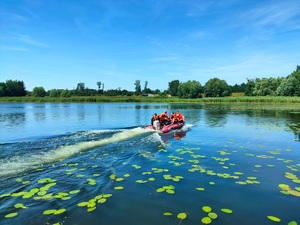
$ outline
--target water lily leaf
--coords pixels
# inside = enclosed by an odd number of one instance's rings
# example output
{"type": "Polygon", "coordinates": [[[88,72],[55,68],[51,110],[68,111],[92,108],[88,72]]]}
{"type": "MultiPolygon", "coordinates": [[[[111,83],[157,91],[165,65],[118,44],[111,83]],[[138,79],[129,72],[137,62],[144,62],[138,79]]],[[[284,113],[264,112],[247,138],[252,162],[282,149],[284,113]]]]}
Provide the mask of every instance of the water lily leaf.
{"type": "Polygon", "coordinates": [[[213,212],[209,212],[208,215],[211,219],[216,219],[217,218],[217,214],[213,212]]]}
{"type": "Polygon", "coordinates": [[[297,222],[296,221],[292,221],[287,224],[289,225],[297,225],[297,222]]]}
{"type": "Polygon", "coordinates": [[[87,206],[89,203],[90,202],[82,202],[77,205],[80,207],[87,206]]]}
{"type": "Polygon", "coordinates": [[[169,194],[174,194],[175,192],[175,191],[171,189],[167,189],[166,192],[169,194]]]}
{"type": "Polygon", "coordinates": [[[98,200],[99,201],[97,202],[102,204],[106,202],[106,198],[102,198],[98,200]]]}
{"type": "Polygon", "coordinates": [[[159,188],[155,191],[158,192],[164,192],[166,190],[163,188],[159,188]]]}
{"type": "Polygon", "coordinates": [[[21,208],[25,209],[28,208],[21,203],[18,203],[13,206],[16,208],[21,208]]]}
{"type": "Polygon", "coordinates": [[[166,216],[172,216],[172,213],[170,212],[164,212],[163,215],[166,216]]]}
{"type": "Polygon", "coordinates": [[[197,188],[196,189],[196,190],[203,191],[206,189],[204,188],[199,187],[197,188]]]}
{"type": "Polygon", "coordinates": [[[42,213],[45,215],[53,214],[58,210],[54,209],[48,209],[50,210],[46,210],[42,213]]]}
{"type": "Polygon", "coordinates": [[[204,206],[203,205],[202,210],[207,213],[211,212],[212,208],[208,206],[204,206]]]}
{"type": "Polygon", "coordinates": [[[116,190],[121,190],[125,187],[121,186],[117,186],[113,188],[116,190]]]}
{"type": "Polygon", "coordinates": [[[124,177],[129,177],[131,175],[129,174],[124,174],[124,177]]]}
{"type": "Polygon", "coordinates": [[[186,213],[179,213],[177,216],[178,219],[182,219],[180,220],[186,219],[187,215],[186,213]]]}
{"type": "Polygon", "coordinates": [[[202,218],[201,222],[204,224],[210,224],[212,221],[210,217],[205,217],[203,218],[202,218]]]}
{"type": "Polygon", "coordinates": [[[104,199],[105,198],[108,198],[112,196],[112,194],[103,194],[104,199]]]}
{"type": "Polygon", "coordinates": [[[101,175],[102,174],[93,174],[93,176],[97,177],[101,175]]]}
{"type": "Polygon", "coordinates": [[[231,214],[232,212],[232,210],[226,208],[222,208],[221,211],[225,213],[231,214]]]}
{"type": "Polygon", "coordinates": [[[11,218],[16,216],[19,214],[16,212],[12,213],[10,213],[5,216],[5,218],[11,218]]]}
{"type": "Polygon", "coordinates": [[[93,208],[89,208],[88,207],[87,212],[91,212],[95,210],[97,208],[95,207],[91,207],[93,208]]]}
{"type": "Polygon", "coordinates": [[[117,182],[124,180],[124,178],[117,178],[116,181],[119,181],[117,182]]]}
{"type": "Polygon", "coordinates": [[[280,218],[273,216],[267,216],[267,218],[275,222],[279,222],[282,220],[280,218]]]}
{"type": "Polygon", "coordinates": [[[69,194],[75,194],[80,192],[80,190],[72,190],[74,191],[70,191],[69,194]]]}
{"type": "Polygon", "coordinates": [[[58,215],[63,213],[67,210],[63,208],[62,209],[56,210],[57,211],[53,213],[56,215],[58,215]]]}

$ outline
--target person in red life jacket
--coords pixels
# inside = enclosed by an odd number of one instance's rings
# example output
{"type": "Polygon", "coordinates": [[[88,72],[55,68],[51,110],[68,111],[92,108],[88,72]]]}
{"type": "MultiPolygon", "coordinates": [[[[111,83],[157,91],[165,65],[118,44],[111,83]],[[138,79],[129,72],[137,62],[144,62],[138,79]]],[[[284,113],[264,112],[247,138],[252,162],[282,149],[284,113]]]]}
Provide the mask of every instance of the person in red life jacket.
{"type": "Polygon", "coordinates": [[[183,117],[183,115],[178,111],[177,110],[176,117],[178,122],[180,123],[184,122],[183,117]]]}
{"type": "Polygon", "coordinates": [[[153,122],[157,120],[159,120],[159,118],[157,114],[155,112],[152,116],[151,120],[151,124],[153,127],[153,122]]]}
{"type": "Polygon", "coordinates": [[[170,124],[170,121],[168,116],[167,111],[164,111],[164,112],[160,114],[160,120],[161,126],[164,126],[170,124]]]}
{"type": "Polygon", "coordinates": [[[176,114],[173,112],[171,112],[170,119],[171,123],[173,124],[178,122],[177,117],[176,119],[176,114]]]}

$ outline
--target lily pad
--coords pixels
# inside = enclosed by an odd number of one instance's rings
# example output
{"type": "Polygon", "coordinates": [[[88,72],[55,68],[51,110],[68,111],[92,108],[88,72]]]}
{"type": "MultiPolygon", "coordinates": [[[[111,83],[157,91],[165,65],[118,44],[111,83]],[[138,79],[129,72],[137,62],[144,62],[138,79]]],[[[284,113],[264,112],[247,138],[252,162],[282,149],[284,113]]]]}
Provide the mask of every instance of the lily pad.
{"type": "Polygon", "coordinates": [[[25,209],[28,208],[21,203],[18,203],[13,206],[16,208],[21,208],[25,209]]]}
{"type": "Polygon", "coordinates": [[[48,215],[53,214],[58,210],[55,209],[48,209],[50,210],[46,210],[42,213],[45,215],[48,215]]]}
{"type": "Polygon", "coordinates": [[[202,218],[201,222],[204,224],[210,224],[212,221],[210,217],[205,217],[203,218],[202,218]]]}
{"type": "Polygon", "coordinates": [[[275,222],[279,222],[282,220],[280,218],[273,216],[267,216],[267,218],[275,222]]]}
{"type": "Polygon", "coordinates": [[[5,216],[5,218],[11,218],[16,216],[19,214],[16,212],[12,213],[10,213],[5,216]]]}
{"type": "Polygon", "coordinates": [[[116,190],[121,190],[125,187],[121,186],[117,186],[113,188],[116,190]]]}
{"type": "Polygon", "coordinates": [[[217,218],[217,214],[213,212],[209,212],[208,215],[211,219],[216,219],[217,218]]]}
{"type": "Polygon", "coordinates": [[[172,213],[170,212],[164,212],[164,214],[162,215],[167,216],[172,216],[172,213]]]}
{"type": "Polygon", "coordinates": [[[202,210],[207,213],[211,212],[212,208],[208,206],[204,206],[203,205],[202,210]]]}
{"type": "Polygon", "coordinates": [[[63,213],[67,210],[63,208],[62,209],[56,210],[57,211],[53,213],[56,215],[58,215],[63,213]]]}
{"type": "Polygon", "coordinates": [[[297,225],[297,222],[296,221],[292,221],[287,224],[289,225],[297,225]]]}
{"type": "Polygon", "coordinates": [[[186,213],[179,213],[177,216],[178,219],[182,219],[180,220],[186,219],[187,215],[186,213]]]}
{"type": "Polygon", "coordinates": [[[225,213],[231,214],[232,212],[232,210],[231,209],[223,208],[220,210],[225,213]]]}

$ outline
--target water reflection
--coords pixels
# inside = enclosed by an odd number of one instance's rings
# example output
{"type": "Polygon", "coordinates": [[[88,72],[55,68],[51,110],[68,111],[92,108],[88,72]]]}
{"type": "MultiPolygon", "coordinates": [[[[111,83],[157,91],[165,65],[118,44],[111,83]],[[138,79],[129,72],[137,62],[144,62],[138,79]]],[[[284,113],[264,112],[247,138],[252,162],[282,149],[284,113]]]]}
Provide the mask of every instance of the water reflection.
{"type": "Polygon", "coordinates": [[[24,113],[9,113],[7,114],[0,114],[0,124],[4,124],[2,125],[5,126],[10,127],[23,125],[26,121],[26,114],[24,113]]]}
{"type": "Polygon", "coordinates": [[[226,125],[227,121],[227,117],[228,111],[222,110],[217,110],[211,109],[213,110],[206,110],[205,113],[206,124],[211,127],[224,127],[226,125]]]}
{"type": "Polygon", "coordinates": [[[77,107],[77,116],[79,121],[84,121],[85,119],[85,104],[78,104],[77,107]]]}
{"type": "Polygon", "coordinates": [[[37,122],[41,122],[46,120],[46,114],[41,112],[37,112],[39,113],[34,113],[34,118],[37,122]]]}

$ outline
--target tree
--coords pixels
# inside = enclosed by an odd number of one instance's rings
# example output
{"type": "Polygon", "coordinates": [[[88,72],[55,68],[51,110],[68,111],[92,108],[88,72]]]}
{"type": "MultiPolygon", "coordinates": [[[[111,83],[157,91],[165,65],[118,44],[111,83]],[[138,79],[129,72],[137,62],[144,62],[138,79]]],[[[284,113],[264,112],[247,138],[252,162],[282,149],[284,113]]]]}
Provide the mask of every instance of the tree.
{"type": "Polygon", "coordinates": [[[7,80],[5,84],[5,95],[8,96],[25,96],[26,94],[25,86],[23,81],[14,80],[16,81],[11,80],[7,80]]]}
{"type": "Polygon", "coordinates": [[[177,96],[178,94],[178,88],[180,84],[179,80],[174,80],[170,82],[169,83],[169,94],[172,96],[177,96]]]}
{"type": "Polygon", "coordinates": [[[4,82],[0,82],[0,97],[6,96],[5,95],[5,83],[4,82]]]}
{"type": "Polygon", "coordinates": [[[71,96],[71,92],[67,89],[63,90],[61,93],[61,97],[70,97],[71,96]]]}
{"type": "Polygon", "coordinates": [[[300,90],[299,81],[293,76],[289,76],[289,77],[283,80],[278,88],[277,87],[276,93],[277,95],[284,96],[299,96],[300,94],[300,90]]]}
{"type": "Polygon", "coordinates": [[[293,76],[294,77],[300,82],[300,66],[298,65],[297,64],[296,70],[292,72],[289,76],[293,76]]]}
{"type": "Polygon", "coordinates": [[[148,87],[147,89],[148,83],[148,81],[145,81],[145,83],[143,91],[145,93],[147,93],[148,87]]]}
{"type": "Polygon", "coordinates": [[[270,77],[272,78],[263,78],[261,79],[257,78],[255,84],[254,90],[253,91],[253,95],[260,96],[268,96],[266,95],[274,96],[276,95],[276,91],[279,86],[284,78],[274,78],[270,77]]]}
{"type": "Polygon", "coordinates": [[[45,97],[46,96],[46,92],[44,88],[42,87],[35,87],[32,92],[32,96],[37,97],[45,97]]]}
{"type": "Polygon", "coordinates": [[[49,93],[49,96],[52,97],[60,97],[61,96],[62,90],[56,89],[51,89],[49,93]]]}
{"type": "Polygon", "coordinates": [[[222,80],[218,78],[213,78],[209,80],[208,80],[205,85],[204,88],[204,92],[206,97],[220,97],[229,96],[231,93],[229,89],[229,87],[225,80],[222,80]]]}
{"type": "Polygon", "coordinates": [[[202,87],[200,83],[200,82],[193,80],[194,81],[189,80],[189,81],[182,83],[178,86],[178,96],[181,98],[200,98],[201,96],[202,91],[202,87]]]}
{"type": "Polygon", "coordinates": [[[255,80],[253,79],[247,79],[247,83],[245,89],[245,95],[248,96],[253,96],[253,92],[255,85],[255,80]]]}
{"type": "Polygon", "coordinates": [[[104,83],[103,83],[100,81],[98,81],[97,84],[98,88],[98,92],[99,94],[103,94],[104,90],[104,83]]]}
{"type": "Polygon", "coordinates": [[[77,84],[76,93],[77,94],[81,96],[85,95],[85,83],[82,82],[77,84]]]}
{"type": "Polygon", "coordinates": [[[135,89],[136,95],[140,95],[141,93],[141,87],[140,80],[136,80],[135,84],[134,82],[135,86],[135,89]]]}

